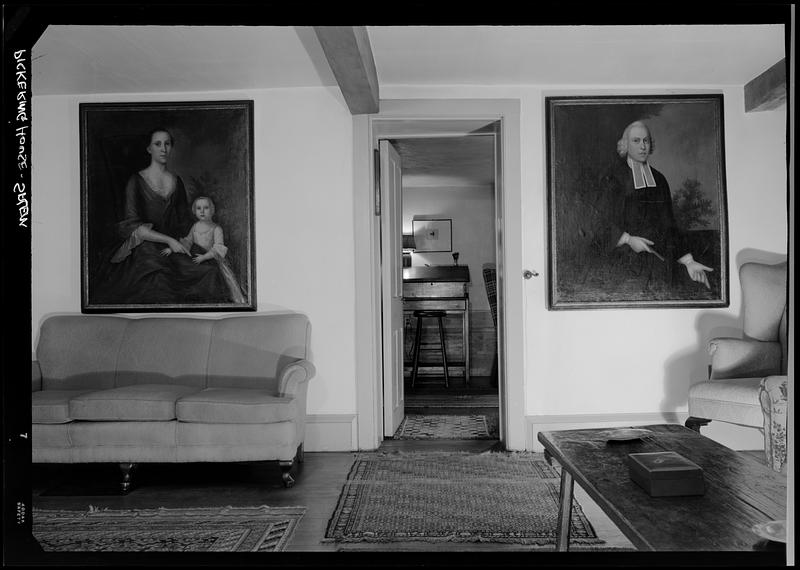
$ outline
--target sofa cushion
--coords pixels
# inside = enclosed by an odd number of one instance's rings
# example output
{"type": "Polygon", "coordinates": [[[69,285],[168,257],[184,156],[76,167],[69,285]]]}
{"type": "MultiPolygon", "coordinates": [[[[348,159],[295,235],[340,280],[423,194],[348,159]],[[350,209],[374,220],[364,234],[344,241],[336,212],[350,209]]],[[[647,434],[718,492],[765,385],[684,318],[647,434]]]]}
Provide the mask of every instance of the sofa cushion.
{"type": "Polygon", "coordinates": [[[208,351],[207,388],[250,388],[277,391],[277,378],[284,367],[297,360],[308,358],[310,326],[307,316],[300,314],[269,314],[254,316],[245,315],[228,317],[215,322],[208,351]]]}
{"type": "Polygon", "coordinates": [[[689,416],[701,418],[706,418],[759,428],[763,426],[763,416],[759,396],[761,377],[705,381],[695,384],[689,390],[689,416]]]}
{"type": "Polygon", "coordinates": [[[42,376],[42,386],[44,390],[98,390],[115,387],[116,365],[120,348],[129,319],[111,316],[57,315],[48,318],[41,326],[40,335],[36,351],[36,358],[39,362],[42,376]]]}
{"type": "Polygon", "coordinates": [[[32,405],[32,423],[37,424],[57,424],[68,423],[72,421],[69,410],[69,403],[72,398],[78,396],[87,392],[87,390],[46,390],[42,391],[33,392],[31,397],[32,405]]]}
{"type": "Polygon", "coordinates": [[[209,356],[209,345],[214,319],[175,317],[147,317],[129,320],[119,351],[119,356],[116,365],[116,387],[140,384],[177,384],[196,387],[200,389],[207,387],[206,380],[206,368],[209,356]]]}
{"type": "Polygon", "coordinates": [[[228,424],[240,424],[273,423],[294,420],[297,415],[297,406],[293,397],[279,397],[266,390],[242,388],[208,388],[197,393],[183,397],[176,404],[177,420],[185,422],[228,424]]]}
{"type": "Polygon", "coordinates": [[[75,420],[100,421],[157,421],[172,420],[176,418],[175,407],[176,400],[199,390],[198,388],[176,385],[152,384],[140,384],[106,390],[89,392],[72,399],[69,404],[70,417],[75,420]]]}

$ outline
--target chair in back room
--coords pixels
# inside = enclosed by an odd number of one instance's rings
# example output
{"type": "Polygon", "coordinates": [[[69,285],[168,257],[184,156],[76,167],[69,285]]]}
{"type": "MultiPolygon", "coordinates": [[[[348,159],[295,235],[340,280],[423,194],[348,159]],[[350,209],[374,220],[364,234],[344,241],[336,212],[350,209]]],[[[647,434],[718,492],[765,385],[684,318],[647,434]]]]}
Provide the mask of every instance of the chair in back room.
{"type": "MultiPolygon", "coordinates": [[[[497,321],[496,266],[494,263],[485,263],[482,267],[485,286],[491,314],[495,330],[497,332],[497,321]]],[[[497,385],[498,381],[498,357],[495,349],[492,367],[491,376],[493,385],[497,385]]]]}

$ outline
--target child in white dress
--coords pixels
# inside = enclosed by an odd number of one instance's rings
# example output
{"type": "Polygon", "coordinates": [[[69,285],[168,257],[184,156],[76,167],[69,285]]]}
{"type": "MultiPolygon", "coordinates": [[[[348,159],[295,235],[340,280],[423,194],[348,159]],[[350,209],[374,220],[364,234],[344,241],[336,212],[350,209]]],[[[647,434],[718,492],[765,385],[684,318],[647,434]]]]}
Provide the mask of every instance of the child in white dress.
{"type": "Polygon", "coordinates": [[[245,299],[231,268],[225,259],[228,249],[224,244],[224,236],[222,228],[212,220],[215,210],[214,202],[208,197],[200,196],[195,199],[192,205],[192,212],[198,221],[193,225],[186,237],[180,239],[181,244],[189,251],[194,244],[206,252],[202,254],[198,254],[193,257],[193,263],[198,264],[215,259],[220,268],[226,284],[230,292],[232,301],[236,303],[244,303],[245,299]]]}

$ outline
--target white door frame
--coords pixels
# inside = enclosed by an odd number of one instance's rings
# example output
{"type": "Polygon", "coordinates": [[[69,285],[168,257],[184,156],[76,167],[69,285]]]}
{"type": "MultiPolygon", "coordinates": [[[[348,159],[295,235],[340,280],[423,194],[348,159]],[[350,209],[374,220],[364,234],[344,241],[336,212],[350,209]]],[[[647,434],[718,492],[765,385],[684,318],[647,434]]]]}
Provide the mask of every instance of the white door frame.
{"type": "Polygon", "coordinates": [[[393,120],[411,121],[452,120],[501,121],[502,175],[502,192],[496,193],[496,228],[502,241],[497,261],[498,281],[498,331],[502,350],[498,357],[501,376],[506,382],[500,382],[501,432],[507,449],[525,450],[526,437],[525,398],[524,303],[522,281],[522,219],[520,144],[520,104],[518,99],[447,99],[425,100],[381,100],[381,113],[354,116],[354,182],[356,333],[356,397],[358,449],[367,450],[376,449],[384,438],[383,429],[380,237],[380,223],[376,214],[374,152],[378,131],[382,137],[388,137],[386,126],[393,120]]]}

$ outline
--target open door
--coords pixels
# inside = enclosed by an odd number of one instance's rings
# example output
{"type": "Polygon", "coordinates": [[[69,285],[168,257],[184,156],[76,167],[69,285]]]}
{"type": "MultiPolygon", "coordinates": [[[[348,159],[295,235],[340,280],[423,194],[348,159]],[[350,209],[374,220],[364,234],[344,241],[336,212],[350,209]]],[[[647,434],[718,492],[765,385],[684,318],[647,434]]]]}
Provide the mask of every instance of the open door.
{"type": "Polygon", "coordinates": [[[401,158],[389,140],[379,140],[380,166],[381,226],[381,266],[383,287],[382,294],[383,360],[383,390],[384,436],[393,436],[404,417],[404,401],[403,358],[404,354],[402,280],[402,199],[401,158]]]}

